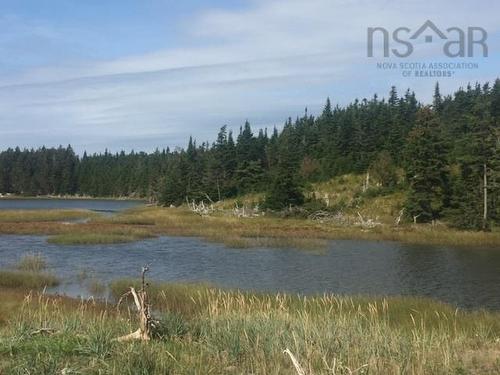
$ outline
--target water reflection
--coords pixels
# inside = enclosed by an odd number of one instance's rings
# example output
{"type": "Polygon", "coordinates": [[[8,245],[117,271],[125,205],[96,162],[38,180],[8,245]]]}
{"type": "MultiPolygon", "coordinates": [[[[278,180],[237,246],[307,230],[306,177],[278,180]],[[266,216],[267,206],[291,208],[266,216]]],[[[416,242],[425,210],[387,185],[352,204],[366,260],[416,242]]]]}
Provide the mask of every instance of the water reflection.
{"type": "Polygon", "coordinates": [[[136,200],[132,200],[90,199],[51,199],[37,198],[35,199],[0,199],[0,210],[4,209],[13,210],[26,210],[49,209],[85,209],[105,213],[111,213],[134,207],[145,203],[144,201],[136,200]]]}
{"type": "Polygon", "coordinates": [[[151,265],[151,277],[158,280],[171,281],[195,281],[212,283],[222,287],[237,288],[264,291],[281,291],[310,294],[329,292],[341,294],[410,295],[428,296],[465,307],[480,307],[500,309],[500,251],[493,249],[468,249],[407,245],[390,242],[362,241],[332,241],[330,248],[321,254],[289,249],[234,249],[192,238],[165,237],[127,244],[84,246],[66,246],[47,244],[45,237],[33,236],[0,236],[0,267],[8,267],[16,263],[22,254],[29,251],[40,251],[47,257],[54,273],[64,278],[65,282],[58,290],[72,295],[85,294],[78,276],[84,270],[92,270],[89,277],[107,282],[115,278],[137,276],[141,266],[146,263],[151,265]]]}

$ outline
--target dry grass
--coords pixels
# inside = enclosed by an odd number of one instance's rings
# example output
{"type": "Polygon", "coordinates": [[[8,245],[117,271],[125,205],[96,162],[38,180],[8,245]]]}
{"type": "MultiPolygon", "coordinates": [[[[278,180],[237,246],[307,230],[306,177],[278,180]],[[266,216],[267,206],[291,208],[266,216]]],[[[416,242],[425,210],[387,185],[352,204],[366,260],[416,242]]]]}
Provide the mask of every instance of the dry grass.
{"type": "Polygon", "coordinates": [[[59,284],[59,280],[54,276],[50,274],[46,273],[39,273],[24,271],[14,271],[0,270],[0,287],[10,288],[31,289],[42,289],[46,287],[50,287],[55,286],[59,284]]]}
{"type": "MultiPolygon", "coordinates": [[[[291,361],[281,352],[287,347],[293,352],[308,374],[476,374],[498,374],[500,370],[499,350],[500,318],[498,313],[458,311],[447,305],[428,300],[411,298],[379,299],[338,297],[330,295],[302,298],[285,295],[263,295],[226,291],[192,285],[170,285],[154,284],[151,289],[154,306],[160,316],[159,337],[147,344],[134,342],[118,343],[111,339],[133,330],[137,325],[133,313],[124,309],[119,312],[113,307],[89,302],[77,303],[63,298],[29,296],[23,304],[18,296],[0,291],[0,298],[8,300],[12,314],[0,307],[0,318],[5,323],[0,329],[0,372],[46,374],[64,373],[149,374],[295,374],[291,361]],[[31,335],[42,326],[55,329],[57,333],[52,335],[31,335]]],[[[123,281],[112,289],[117,293],[134,281],[123,281]]]]}
{"type": "Polygon", "coordinates": [[[327,223],[315,222],[303,219],[284,219],[272,217],[239,218],[223,214],[217,213],[210,217],[202,217],[182,208],[169,208],[149,207],[131,211],[125,214],[122,219],[133,218],[155,222],[148,229],[159,235],[196,236],[212,241],[224,243],[229,246],[245,247],[262,246],[312,248],[324,248],[325,240],[344,239],[386,240],[418,244],[486,247],[499,246],[500,242],[500,232],[485,232],[457,231],[444,226],[416,225],[405,225],[397,228],[387,225],[383,225],[370,230],[366,230],[356,227],[340,227],[327,223]]]}
{"type": "Polygon", "coordinates": [[[40,253],[28,253],[23,255],[17,265],[17,269],[24,271],[33,272],[39,272],[47,268],[47,262],[45,257],[40,253]]]}
{"type": "Polygon", "coordinates": [[[498,247],[500,243],[500,231],[493,231],[489,233],[453,230],[443,225],[433,227],[429,225],[403,225],[397,228],[390,225],[383,225],[367,231],[358,227],[342,227],[327,223],[316,222],[304,219],[285,219],[267,216],[251,218],[239,218],[219,212],[210,217],[201,217],[184,208],[147,207],[133,209],[109,218],[96,218],[87,223],[66,224],[59,222],[0,222],[0,234],[41,234],[58,236],[51,239],[54,243],[75,244],[89,244],[134,241],[159,235],[186,236],[194,236],[236,247],[257,247],[262,246],[285,247],[293,247],[309,249],[322,249],[325,245],[325,241],[335,239],[387,240],[418,244],[484,247],[498,247]]]}
{"type": "Polygon", "coordinates": [[[49,237],[48,242],[51,243],[63,245],[89,245],[104,244],[123,243],[132,242],[148,238],[155,237],[151,232],[139,228],[129,227],[121,228],[107,228],[111,230],[104,232],[91,233],[81,232],[60,234],[49,237]]]}
{"type": "MultiPolygon", "coordinates": [[[[19,211],[8,213],[0,211],[0,234],[35,234],[52,235],[50,242],[62,244],[100,244],[135,241],[158,235],[187,236],[201,237],[209,241],[218,242],[233,247],[280,247],[308,249],[324,249],[328,240],[337,239],[388,240],[417,244],[483,247],[500,247],[500,230],[495,230],[489,233],[453,230],[444,225],[435,226],[423,225],[414,226],[409,224],[394,227],[393,223],[405,199],[405,193],[398,191],[384,195],[362,194],[363,175],[345,175],[323,183],[313,185],[311,190],[321,197],[328,193],[330,206],[342,208],[343,212],[353,218],[360,212],[364,218],[376,218],[384,224],[369,230],[354,226],[336,226],[331,223],[294,218],[282,218],[267,216],[248,218],[238,218],[230,214],[237,200],[229,200],[217,204],[218,210],[209,217],[202,217],[184,208],[140,207],[130,209],[109,217],[93,215],[91,221],[84,223],[65,223],[60,220],[67,215],[86,215],[92,213],[76,211],[19,211]]],[[[240,204],[252,206],[262,199],[262,195],[252,194],[238,199],[240,204]]]]}
{"type": "Polygon", "coordinates": [[[96,279],[92,279],[88,281],[87,285],[87,289],[90,294],[96,297],[103,297],[107,289],[105,284],[100,280],[96,279]]]}
{"type": "Polygon", "coordinates": [[[0,210],[0,223],[24,223],[43,222],[47,222],[82,219],[93,218],[100,216],[96,213],[88,210],[77,210],[52,209],[48,210],[0,210]]]}

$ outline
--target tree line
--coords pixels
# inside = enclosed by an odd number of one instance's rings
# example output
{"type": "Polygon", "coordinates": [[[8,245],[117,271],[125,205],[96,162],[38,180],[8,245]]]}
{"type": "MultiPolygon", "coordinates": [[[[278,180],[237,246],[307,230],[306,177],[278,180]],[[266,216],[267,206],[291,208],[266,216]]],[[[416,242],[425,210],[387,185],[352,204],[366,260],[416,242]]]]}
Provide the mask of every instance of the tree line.
{"type": "Polygon", "coordinates": [[[9,149],[0,153],[0,192],[22,195],[87,195],[97,197],[138,197],[156,200],[165,205],[178,205],[187,200],[218,200],[254,192],[266,192],[264,206],[274,210],[305,203],[304,188],[307,184],[349,173],[369,173],[383,189],[404,189],[408,196],[405,207],[407,217],[418,222],[429,222],[444,218],[454,225],[463,228],[487,229],[500,218],[499,207],[500,79],[492,85],[475,83],[443,97],[436,83],[432,105],[424,105],[417,101],[415,93],[409,90],[400,95],[393,86],[387,99],[379,99],[376,94],[370,99],[357,100],[343,107],[333,105],[328,98],[321,114],[316,117],[308,114],[286,121],[281,131],[262,129],[255,134],[247,121],[236,135],[223,125],[213,143],[204,142],[199,144],[191,137],[186,148],[173,150],[168,148],[151,153],[137,152],[103,153],[77,156],[71,147],[28,149],[9,149]]]}

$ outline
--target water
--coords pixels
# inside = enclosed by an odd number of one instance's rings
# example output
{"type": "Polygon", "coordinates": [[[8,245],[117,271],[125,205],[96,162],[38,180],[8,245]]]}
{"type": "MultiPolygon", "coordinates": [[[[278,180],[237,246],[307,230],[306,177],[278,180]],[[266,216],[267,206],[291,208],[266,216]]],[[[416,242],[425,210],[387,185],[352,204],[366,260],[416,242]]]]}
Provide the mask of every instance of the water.
{"type": "Polygon", "coordinates": [[[145,203],[144,201],[136,200],[122,200],[100,199],[62,199],[40,198],[35,199],[0,199],[0,210],[4,209],[13,210],[26,210],[49,209],[84,209],[106,213],[111,213],[134,207],[145,203]]]}
{"type": "Polygon", "coordinates": [[[234,249],[193,238],[163,237],[134,243],[110,245],[70,246],[48,244],[44,236],[0,236],[0,268],[12,267],[24,252],[39,251],[47,257],[52,272],[63,278],[64,282],[56,291],[74,296],[87,294],[84,283],[78,280],[78,274],[82,271],[90,272],[90,277],[106,282],[120,277],[138,277],[143,264],[151,265],[150,277],[155,280],[185,282],[206,282],[222,287],[272,292],[277,291],[307,294],[330,292],[342,294],[397,295],[414,295],[431,297],[467,308],[479,308],[500,309],[500,251],[496,249],[466,249],[442,247],[407,245],[390,242],[340,240],[332,242],[326,251],[319,253],[289,249],[234,249]]]}

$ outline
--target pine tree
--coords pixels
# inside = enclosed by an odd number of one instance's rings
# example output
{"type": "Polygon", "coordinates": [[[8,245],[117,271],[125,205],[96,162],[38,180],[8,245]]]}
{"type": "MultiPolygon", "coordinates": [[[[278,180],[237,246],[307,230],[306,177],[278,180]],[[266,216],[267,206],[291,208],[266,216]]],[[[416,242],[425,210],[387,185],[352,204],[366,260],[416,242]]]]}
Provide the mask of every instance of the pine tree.
{"type": "Polygon", "coordinates": [[[439,124],[435,115],[428,106],[419,110],[415,129],[410,133],[406,149],[407,167],[407,177],[410,184],[409,192],[406,204],[407,212],[415,221],[422,222],[433,221],[441,217],[443,210],[446,206],[449,198],[448,171],[446,160],[446,152],[439,128],[439,124]]]}
{"type": "Polygon", "coordinates": [[[441,113],[443,107],[443,103],[442,98],[440,92],[439,84],[440,83],[436,82],[435,87],[433,98],[433,108],[436,113],[441,113]]]}

